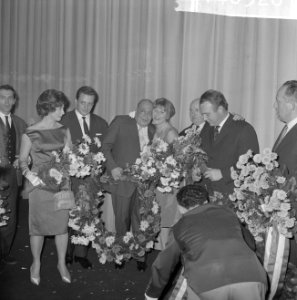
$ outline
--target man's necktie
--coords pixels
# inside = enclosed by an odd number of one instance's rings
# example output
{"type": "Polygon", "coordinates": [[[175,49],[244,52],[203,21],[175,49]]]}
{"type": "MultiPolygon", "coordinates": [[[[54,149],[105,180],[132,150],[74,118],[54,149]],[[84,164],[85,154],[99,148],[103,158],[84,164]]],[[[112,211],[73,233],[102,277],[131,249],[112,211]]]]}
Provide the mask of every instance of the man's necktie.
{"type": "Polygon", "coordinates": [[[85,134],[88,135],[89,135],[89,130],[88,126],[86,122],[86,117],[82,117],[83,121],[83,125],[85,134]]]}
{"type": "Polygon", "coordinates": [[[9,116],[5,116],[5,122],[7,133],[7,154],[9,160],[12,165],[15,159],[16,147],[16,139],[15,134],[13,129],[12,128],[13,126],[14,125],[9,123],[9,116]]]}
{"type": "Polygon", "coordinates": [[[5,116],[6,124],[6,128],[9,132],[11,129],[11,127],[9,121],[9,116],[5,116]]]}
{"type": "Polygon", "coordinates": [[[277,139],[273,148],[274,149],[276,149],[279,145],[285,136],[288,130],[288,126],[286,125],[285,125],[279,135],[277,139]]]}
{"type": "Polygon", "coordinates": [[[214,140],[215,142],[217,138],[219,134],[219,132],[220,126],[214,126],[214,140]]]}

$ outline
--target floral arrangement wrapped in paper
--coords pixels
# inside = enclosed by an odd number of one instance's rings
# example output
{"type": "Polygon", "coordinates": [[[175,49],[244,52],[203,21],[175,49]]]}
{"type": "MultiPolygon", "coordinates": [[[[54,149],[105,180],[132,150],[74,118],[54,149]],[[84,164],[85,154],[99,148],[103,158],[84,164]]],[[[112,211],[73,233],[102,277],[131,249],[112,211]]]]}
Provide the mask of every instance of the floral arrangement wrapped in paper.
{"type": "Polygon", "coordinates": [[[294,189],[292,179],[290,182],[283,176],[278,168],[277,155],[269,149],[265,149],[263,153],[254,155],[250,150],[245,154],[240,156],[236,166],[238,170],[232,168],[231,172],[231,176],[234,181],[234,193],[230,196],[230,200],[234,202],[239,219],[245,223],[257,241],[262,241],[268,228],[272,226],[277,227],[280,232],[288,238],[292,237],[292,231],[295,225],[295,221],[294,212],[291,208],[291,202],[294,198],[292,192],[294,189]]]}
{"type": "Polygon", "coordinates": [[[99,207],[103,200],[102,185],[100,181],[100,177],[103,171],[103,163],[105,160],[103,153],[99,151],[101,143],[98,137],[95,137],[93,141],[87,136],[85,136],[82,142],[74,146],[70,155],[69,156],[71,163],[69,174],[73,177],[85,179],[78,182],[78,191],[75,195],[76,206],[71,209],[68,226],[75,230],[75,234],[71,236],[71,239],[74,244],[80,244],[87,245],[90,241],[94,241],[95,238],[102,226],[102,222],[99,216],[99,207]],[[95,145],[98,152],[94,153],[90,149],[95,145]]]}
{"type": "Polygon", "coordinates": [[[192,174],[194,170],[196,175],[202,176],[207,167],[206,165],[208,159],[207,155],[201,148],[201,141],[200,132],[196,126],[193,126],[187,130],[185,136],[180,136],[173,144],[173,149],[174,157],[181,169],[182,175],[187,183],[192,183],[192,174]]]}
{"type": "Polygon", "coordinates": [[[200,148],[201,144],[200,132],[195,127],[187,131],[186,136],[181,136],[176,139],[172,145],[170,145],[159,138],[155,140],[141,152],[140,156],[133,165],[128,167],[125,171],[126,174],[142,184],[147,183],[162,192],[171,192],[173,188],[178,188],[182,179],[191,177],[193,168],[197,169],[198,168],[203,172],[206,166],[207,156],[205,152],[200,148]]]}
{"type": "Polygon", "coordinates": [[[95,137],[94,142],[87,136],[83,136],[83,142],[73,145],[72,149],[66,146],[61,152],[52,151],[52,158],[49,163],[40,168],[37,176],[42,180],[44,184],[43,188],[55,191],[61,191],[66,185],[66,189],[71,188],[68,186],[70,177],[83,178],[87,176],[100,174],[102,170],[102,164],[105,160],[103,153],[99,152],[95,154],[90,151],[90,147],[95,142],[100,148],[101,144],[99,139],[95,137]]]}
{"type": "Polygon", "coordinates": [[[78,190],[75,196],[76,200],[76,205],[70,212],[70,214],[68,226],[75,230],[75,234],[71,236],[71,240],[73,244],[80,244],[87,245],[95,240],[98,230],[97,226],[100,227],[102,222],[99,217],[99,207],[102,202],[103,194],[100,188],[99,182],[95,178],[89,177],[84,183],[79,185],[78,190]]]}
{"type": "MultiPolygon", "coordinates": [[[[295,210],[293,207],[296,203],[296,179],[293,177],[289,179],[284,177],[278,167],[277,154],[270,151],[270,149],[266,149],[260,154],[253,155],[251,151],[239,157],[239,160],[236,166],[238,170],[232,169],[231,174],[235,184],[234,193],[229,197],[235,203],[235,209],[240,220],[244,222],[257,241],[259,249],[264,248],[263,259],[263,265],[268,275],[271,284],[268,299],[272,299],[277,292],[281,290],[285,281],[285,287],[284,294],[292,294],[288,287],[292,284],[288,281],[297,280],[289,274],[286,275],[290,243],[288,238],[292,238],[296,230],[295,210]]],[[[295,294],[291,299],[295,298],[295,294]]]]}
{"type": "Polygon", "coordinates": [[[102,228],[99,228],[96,238],[92,244],[96,251],[99,257],[99,261],[103,264],[106,262],[110,262],[114,261],[118,264],[133,257],[135,258],[142,257],[153,247],[155,237],[160,229],[160,211],[159,206],[155,200],[155,195],[151,190],[146,190],[145,186],[139,187],[141,192],[140,195],[142,204],[140,210],[140,225],[139,232],[133,235],[132,232],[128,232],[123,236],[116,236],[115,233],[107,231],[102,223],[97,224],[102,228]]]}
{"type": "Polygon", "coordinates": [[[156,200],[156,188],[163,193],[169,193],[180,186],[181,180],[191,173],[194,166],[195,168],[204,166],[207,160],[207,156],[201,149],[200,134],[198,130],[193,129],[187,133],[186,137],[180,137],[171,145],[160,139],[156,139],[149,145],[144,148],[136,162],[125,169],[123,178],[136,183],[137,187],[140,207],[140,226],[138,232],[134,233],[128,232],[122,237],[117,237],[113,232],[108,232],[103,228],[99,229],[97,237],[93,243],[93,247],[95,247],[102,263],[113,260],[119,263],[132,257],[141,257],[152,248],[156,237],[160,229],[160,207],[156,200]]]}

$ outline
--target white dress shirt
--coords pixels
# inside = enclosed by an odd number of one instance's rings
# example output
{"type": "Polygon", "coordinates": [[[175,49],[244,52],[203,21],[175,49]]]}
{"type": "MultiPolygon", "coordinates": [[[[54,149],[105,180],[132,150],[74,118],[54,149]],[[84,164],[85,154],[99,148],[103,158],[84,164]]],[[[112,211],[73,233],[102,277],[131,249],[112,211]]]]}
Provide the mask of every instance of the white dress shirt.
{"type": "Polygon", "coordinates": [[[143,150],[145,146],[149,143],[148,131],[148,127],[146,126],[147,127],[142,127],[137,124],[138,131],[139,137],[140,147],[141,151],[143,150]]]}
{"type": "Polygon", "coordinates": [[[83,117],[85,117],[85,120],[90,131],[90,114],[86,115],[87,116],[82,116],[76,109],[75,112],[79,121],[80,126],[84,136],[85,134],[86,136],[85,130],[84,132],[83,117]]]}
{"type": "Polygon", "coordinates": [[[4,125],[6,126],[6,118],[4,117],[8,116],[8,120],[10,127],[12,123],[11,117],[11,114],[6,115],[1,112],[0,111],[0,116],[2,120],[4,125]]]}

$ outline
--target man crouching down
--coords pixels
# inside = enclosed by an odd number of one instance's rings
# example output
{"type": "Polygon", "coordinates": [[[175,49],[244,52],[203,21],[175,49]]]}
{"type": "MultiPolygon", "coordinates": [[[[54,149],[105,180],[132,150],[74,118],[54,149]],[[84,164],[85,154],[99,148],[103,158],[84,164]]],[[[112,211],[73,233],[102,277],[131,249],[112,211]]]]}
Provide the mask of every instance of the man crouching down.
{"type": "Polygon", "coordinates": [[[158,256],[152,266],[152,276],[145,294],[146,299],[156,299],[160,296],[181,256],[181,260],[184,268],[183,274],[187,288],[188,300],[264,300],[267,287],[266,273],[254,252],[255,244],[252,236],[240,223],[236,215],[228,208],[208,203],[208,192],[200,185],[189,185],[182,188],[177,195],[178,206],[183,216],[173,227],[173,233],[166,247],[158,256]]]}

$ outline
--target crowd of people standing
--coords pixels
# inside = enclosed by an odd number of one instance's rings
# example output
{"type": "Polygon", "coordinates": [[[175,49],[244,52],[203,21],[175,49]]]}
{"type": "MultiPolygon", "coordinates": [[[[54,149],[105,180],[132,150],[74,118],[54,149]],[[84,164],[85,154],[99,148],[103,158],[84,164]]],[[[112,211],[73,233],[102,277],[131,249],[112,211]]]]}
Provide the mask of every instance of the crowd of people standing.
{"type": "MultiPolygon", "coordinates": [[[[29,226],[30,242],[33,261],[29,272],[32,284],[39,285],[41,278],[41,253],[45,236],[51,235],[55,236],[58,259],[57,267],[64,282],[71,283],[71,277],[66,265],[76,262],[86,269],[93,268],[87,256],[89,246],[75,246],[70,243],[68,236],[68,210],[55,211],[52,204],[53,192],[44,189],[38,175],[39,168],[50,160],[52,150],[58,151],[79,141],[86,135],[91,137],[100,136],[102,143],[101,150],[106,158],[106,172],[116,183],[112,183],[106,188],[111,195],[115,219],[115,228],[117,235],[122,236],[132,228],[132,232],[139,227],[139,221],[137,191],[135,184],[122,179],[124,166],[134,163],[139,156],[143,148],[155,139],[161,139],[169,144],[194,126],[199,129],[203,150],[208,154],[208,163],[199,186],[189,186],[168,195],[157,193],[157,200],[161,207],[161,230],[155,248],[163,251],[157,259],[152,268],[152,280],[144,297],[157,300],[179,254],[183,257],[184,271],[188,284],[189,299],[248,299],[248,291],[253,293],[253,299],[264,299],[267,286],[264,270],[253,253],[254,249],[253,244],[240,233],[240,225],[230,211],[207,204],[208,192],[216,191],[224,193],[231,193],[234,187],[230,174],[230,167],[235,166],[239,157],[250,149],[255,153],[260,152],[257,135],[252,125],[243,119],[229,112],[227,100],[221,92],[214,90],[208,90],[190,104],[191,125],[179,133],[170,121],[176,112],[173,103],[165,98],[159,98],[154,101],[143,99],[139,101],[133,118],[127,115],[116,116],[109,125],[102,117],[92,112],[99,99],[98,93],[91,87],[85,85],[77,90],[75,101],[75,109],[66,113],[69,101],[63,92],[51,89],[45,91],[37,98],[36,109],[41,120],[27,128],[26,122],[12,113],[19,97],[11,85],[1,85],[0,90],[0,137],[7,142],[1,153],[1,179],[9,184],[6,190],[10,212],[8,225],[0,228],[1,269],[7,264],[13,264],[17,261],[10,254],[16,229],[17,201],[24,176],[29,182],[28,188],[29,202],[29,226]],[[237,240],[237,244],[220,253],[220,260],[216,251],[218,248],[213,241],[219,238],[228,244],[232,238],[237,240]],[[236,255],[230,255],[237,246],[243,257],[246,257],[246,264],[240,265],[236,263],[236,255]],[[225,268],[226,261],[235,266],[232,270],[225,268]],[[240,277],[246,265],[251,271],[240,277]],[[212,221],[214,231],[210,231],[208,223],[212,221]],[[203,250],[206,246],[209,250],[207,256],[203,250]],[[202,255],[193,255],[194,250],[202,255]],[[193,238],[188,239],[189,231],[193,238]],[[199,240],[203,235],[203,242],[199,240]],[[256,283],[251,285],[246,282],[256,283]]],[[[294,175],[297,168],[297,80],[286,81],[279,89],[274,104],[278,119],[286,125],[272,148],[279,156],[278,162],[288,177],[294,175]]],[[[291,239],[290,261],[297,265],[297,252],[296,241],[291,239]]],[[[137,261],[137,269],[143,272],[146,268],[145,257],[143,261],[137,261]]],[[[79,184],[79,179],[73,179],[72,185],[74,194],[79,184]]],[[[95,153],[100,149],[94,146],[91,151],[95,153]]]]}

